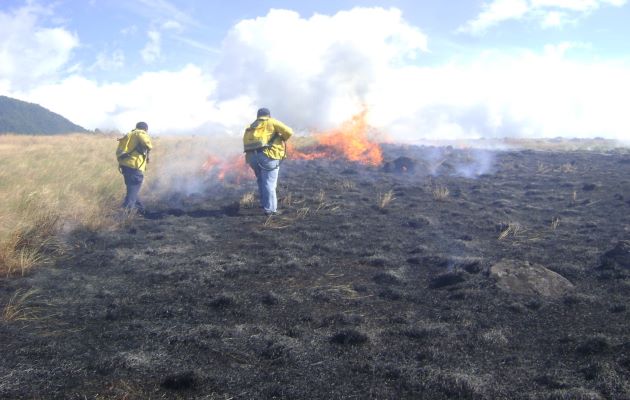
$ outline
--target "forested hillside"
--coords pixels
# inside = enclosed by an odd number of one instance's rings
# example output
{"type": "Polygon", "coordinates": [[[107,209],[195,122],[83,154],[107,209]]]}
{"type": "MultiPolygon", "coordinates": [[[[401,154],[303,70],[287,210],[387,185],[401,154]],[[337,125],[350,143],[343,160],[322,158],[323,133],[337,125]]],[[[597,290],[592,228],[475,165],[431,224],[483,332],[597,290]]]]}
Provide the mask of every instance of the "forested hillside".
{"type": "Polygon", "coordinates": [[[64,117],[49,110],[39,105],[22,101],[4,96],[0,96],[0,133],[37,134],[57,134],[81,132],[86,132],[86,129],[73,123],[64,117]]]}

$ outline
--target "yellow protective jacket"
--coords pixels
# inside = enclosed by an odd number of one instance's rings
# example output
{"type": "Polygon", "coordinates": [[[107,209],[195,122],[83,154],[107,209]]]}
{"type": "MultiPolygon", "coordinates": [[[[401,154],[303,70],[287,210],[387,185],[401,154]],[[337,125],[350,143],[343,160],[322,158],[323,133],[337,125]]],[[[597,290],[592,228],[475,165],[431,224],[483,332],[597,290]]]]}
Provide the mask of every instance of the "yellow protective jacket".
{"type": "Polygon", "coordinates": [[[116,152],[119,166],[124,166],[145,172],[147,165],[149,152],[153,147],[150,137],[146,131],[139,129],[135,129],[119,140],[119,146],[116,152]]]}
{"type": "Polygon", "coordinates": [[[265,141],[272,141],[263,148],[263,152],[268,158],[279,160],[284,159],[286,155],[285,143],[293,134],[293,130],[289,127],[280,121],[265,115],[264,117],[260,117],[255,121],[245,130],[244,139],[250,129],[255,129],[256,125],[262,122],[267,124],[266,129],[268,137],[265,141]]]}

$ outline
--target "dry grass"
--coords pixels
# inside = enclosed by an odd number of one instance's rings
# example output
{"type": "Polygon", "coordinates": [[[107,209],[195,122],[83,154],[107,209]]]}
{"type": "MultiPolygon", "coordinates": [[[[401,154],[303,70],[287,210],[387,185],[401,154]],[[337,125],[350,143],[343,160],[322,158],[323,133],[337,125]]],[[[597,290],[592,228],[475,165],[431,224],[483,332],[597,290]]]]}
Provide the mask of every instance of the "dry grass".
{"type": "Polygon", "coordinates": [[[624,145],[614,140],[600,138],[590,139],[565,139],[559,138],[553,139],[543,138],[535,139],[513,138],[500,139],[500,142],[511,147],[525,149],[529,149],[543,151],[607,151],[622,147],[624,145]]]}
{"type": "Polygon", "coordinates": [[[297,219],[304,219],[309,214],[310,208],[308,207],[304,207],[297,210],[297,219]]]}
{"type": "Polygon", "coordinates": [[[552,230],[556,230],[558,227],[560,223],[560,218],[558,217],[554,217],[551,222],[551,228],[552,230]]]}
{"type": "Polygon", "coordinates": [[[566,164],[561,165],[560,170],[563,173],[572,173],[577,171],[577,167],[573,164],[569,163],[564,163],[566,164]]]}
{"type": "Polygon", "coordinates": [[[322,189],[318,193],[315,200],[316,200],[317,207],[315,208],[315,212],[317,212],[325,210],[330,211],[334,211],[339,210],[340,206],[334,202],[327,200],[326,192],[322,189]]]}
{"type": "Polygon", "coordinates": [[[113,225],[112,217],[125,189],[115,161],[116,136],[84,134],[54,136],[0,135],[0,158],[4,162],[0,173],[0,276],[23,274],[35,266],[45,262],[61,249],[60,234],[79,228],[94,230],[113,225]]]}
{"type": "Polygon", "coordinates": [[[389,191],[383,194],[381,193],[378,194],[377,199],[378,207],[382,209],[386,208],[393,200],[395,200],[394,194],[393,190],[389,190],[389,191]]]}
{"type": "Polygon", "coordinates": [[[546,174],[552,171],[552,168],[544,163],[539,161],[537,165],[537,170],[535,171],[539,174],[546,174]]]}
{"type": "Polygon", "coordinates": [[[319,191],[316,197],[316,202],[320,204],[325,203],[326,199],[326,194],[324,190],[323,189],[319,191]]]}
{"type": "Polygon", "coordinates": [[[4,307],[2,311],[2,320],[7,322],[14,321],[27,321],[37,319],[37,312],[36,308],[29,306],[28,301],[37,291],[33,289],[25,291],[19,288],[11,297],[8,302],[4,307]]]}
{"type": "Polygon", "coordinates": [[[516,236],[522,229],[520,224],[516,222],[508,222],[504,228],[501,231],[498,237],[498,240],[504,240],[511,236],[516,236]]]}
{"type": "Polygon", "coordinates": [[[239,202],[241,207],[244,208],[253,208],[255,204],[255,192],[250,192],[245,194],[241,197],[241,198],[239,202]]]}
{"type": "Polygon", "coordinates": [[[293,204],[293,197],[291,192],[289,192],[282,198],[280,202],[283,207],[291,207],[293,204]]]}
{"type": "Polygon", "coordinates": [[[447,199],[449,197],[450,193],[449,189],[445,186],[439,185],[437,185],[433,187],[431,191],[434,199],[438,201],[443,201],[447,199]]]}
{"type": "Polygon", "coordinates": [[[354,181],[347,179],[345,179],[340,182],[339,183],[339,188],[342,190],[351,190],[356,188],[356,184],[354,181]]]}

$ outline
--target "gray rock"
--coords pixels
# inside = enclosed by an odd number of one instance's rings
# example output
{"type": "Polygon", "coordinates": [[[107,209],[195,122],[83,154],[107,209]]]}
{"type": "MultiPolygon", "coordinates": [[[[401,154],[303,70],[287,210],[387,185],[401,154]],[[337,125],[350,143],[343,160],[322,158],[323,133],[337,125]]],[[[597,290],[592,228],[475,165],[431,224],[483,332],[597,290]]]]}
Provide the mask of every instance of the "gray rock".
{"type": "Polygon", "coordinates": [[[507,260],[502,260],[490,267],[490,276],[496,280],[497,287],[507,292],[520,295],[539,296],[549,298],[558,298],[571,291],[574,287],[571,282],[559,274],[550,270],[539,264],[531,264],[527,261],[507,260]]]}

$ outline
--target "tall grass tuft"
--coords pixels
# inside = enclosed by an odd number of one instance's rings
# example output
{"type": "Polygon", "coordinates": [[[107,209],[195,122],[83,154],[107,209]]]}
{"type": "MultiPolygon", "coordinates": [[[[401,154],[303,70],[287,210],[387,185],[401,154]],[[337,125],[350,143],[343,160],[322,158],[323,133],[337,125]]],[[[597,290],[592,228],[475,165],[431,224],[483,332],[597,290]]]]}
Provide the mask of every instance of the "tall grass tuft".
{"type": "Polygon", "coordinates": [[[249,192],[244,194],[241,198],[239,202],[241,207],[246,208],[253,208],[255,204],[255,193],[253,192],[249,192]]]}
{"type": "Polygon", "coordinates": [[[389,190],[389,191],[383,194],[384,193],[379,193],[377,197],[377,201],[379,208],[383,209],[385,208],[395,199],[393,190],[389,190]]]}
{"type": "Polygon", "coordinates": [[[33,289],[25,291],[19,288],[12,296],[2,310],[2,320],[7,322],[14,321],[25,321],[37,319],[37,313],[35,308],[28,306],[27,302],[38,290],[33,289]]]}
{"type": "Polygon", "coordinates": [[[437,185],[432,188],[432,194],[434,199],[438,201],[443,201],[447,199],[449,197],[450,193],[449,189],[445,186],[441,185],[437,185]]]}

